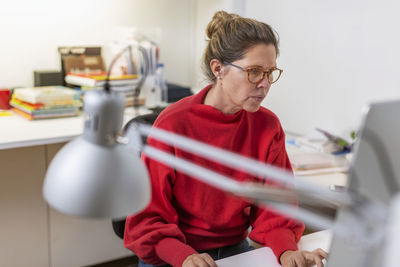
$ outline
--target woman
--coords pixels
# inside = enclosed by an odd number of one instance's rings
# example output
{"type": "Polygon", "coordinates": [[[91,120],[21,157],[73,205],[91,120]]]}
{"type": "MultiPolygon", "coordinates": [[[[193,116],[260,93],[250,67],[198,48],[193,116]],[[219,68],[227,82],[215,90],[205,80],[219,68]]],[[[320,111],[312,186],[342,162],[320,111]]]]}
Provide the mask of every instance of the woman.
{"type": "MultiPolygon", "coordinates": [[[[126,247],[134,251],[141,260],[138,266],[216,266],[215,260],[253,249],[246,241],[247,230],[252,227],[249,237],[257,243],[271,248],[282,265],[287,267],[315,265],[322,266],[322,258],[327,256],[321,249],[313,252],[297,251],[297,244],[304,230],[303,224],[242,200],[187,176],[169,167],[143,156],[151,177],[152,187],[152,201],[144,211],[137,215],[127,217],[124,242],[126,247]]],[[[220,11],[215,14],[206,30],[209,41],[204,54],[204,65],[206,74],[212,83],[197,94],[183,99],[171,105],[160,114],[153,126],[178,133],[282,168],[291,169],[285,149],[284,134],[278,119],[272,112],[260,106],[272,84],[278,80],[282,71],[277,67],[276,60],[279,51],[277,38],[269,25],[261,22],[220,11]]],[[[224,174],[238,181],[256,181],[257,178],[205,159],[149,138],[149,144],[224,174]]]]}

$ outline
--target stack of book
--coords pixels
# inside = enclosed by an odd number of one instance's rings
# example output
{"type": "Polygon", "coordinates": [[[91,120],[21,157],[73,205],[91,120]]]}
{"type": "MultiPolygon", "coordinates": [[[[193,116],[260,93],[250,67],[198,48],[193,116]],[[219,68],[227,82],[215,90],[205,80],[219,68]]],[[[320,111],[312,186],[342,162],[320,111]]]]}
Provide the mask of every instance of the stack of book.
{"type": "Polygon", "coordinates": [[[44,87],[21,88],[15,89],[10,102],[14,112],[30,120],[75,116],[79,114],[79,109],[82,104],[80,100],[80,94],[78,91],[62,86],[42,86],[44,87]]]}
{"type": "MultiPolygon", "coordinates": [[[[76,73],[68,73],[65,77],[65,82],[70,85],[78,87],[84,92],[88,90],[99,89],[103,89],[107,75],[104,71],[99,73],[86,74],[76,73]]],[[[134,74],[126,74],[128,75],[114,76],[109,76],[109,83],[111,90],[118,92],[124,95],[127,107],[133,104],[133,100],[134,90],[138,83],[138,75],[134,74]]],[[[143,104],[145,99],[139,99],[139,104],[143,104]]]]}
{"type": "MultiPolygon", "coordinates": [[[[92,89],[104,86],[106,78],[106,72],[101,72],[99,73],[88,74],[74,73],[69,73],[65,76],[65,80],[68,84],[80,86],[84,89],[89,90],[87,89],[92,89]]],[[[136,85],[138,80],[136,74],[127,74],[129,75],[113,76],[109,76],[109,83],[111,87],[115,87],[117,91],[118,90],[123,90],[131,88],[131,89],[136,85]]]]}

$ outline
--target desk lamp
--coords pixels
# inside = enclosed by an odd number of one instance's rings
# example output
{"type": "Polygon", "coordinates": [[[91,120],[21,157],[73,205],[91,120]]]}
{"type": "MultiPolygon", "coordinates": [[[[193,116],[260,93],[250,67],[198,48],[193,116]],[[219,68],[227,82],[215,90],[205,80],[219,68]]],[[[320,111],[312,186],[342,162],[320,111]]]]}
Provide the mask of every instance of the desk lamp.
{"type": "MultiPolygon", "coordinates": [[[[144,125],[132,123],[123,137],[119,134],[122,124],[124,103],[122,97],[111,92],[106,86],[104,91],[89,92],[84,98],[84,133],[61,149],[50,164],[45,178],[43,191],[46,201],[54,208],[64,213],[77,216],[101,218],[117,218],[138,212],[146,206],[150,200],[150,186],[148,173],[144,164],[138,156],[138,151],[145,153],[148,157],[161,162],[212,186],[263,205],[267,205],[276,211],[297,218],[318,229],[331,228],[338,235],[357,245],[361,244],[365,249],[364,257],[370,248],[377,248],[385,237],[387,207],[378,201],[371,201],[356,192],[333,192],[293,178],[291,173],[249,158],[169,132],[144,125]],[[287,189],[272,187],[262,184],[236,181],[203,167],[194,164],[184,159],[179,158],[153,147],[141,144],[141,136],[147,136],[203,157],[246,172],[257,177],[265,177],[280,184],[285,184],[287,189]],[[300,204],[298,208],[292,205],[295,198],[304,203],[348,208],[354,216],[348,220],[348,224],[333,223],[333,219],[308,210],[300,204]],[[382,226],[384,228],[371,238],[365,233],[382,226]]],[[[400,209],[400,204],[396,204],[396,211],[400,209]]],[[[399,248],[398,242],[391,247],[399,248]]],[[[331,256],[340,257],[331,252],[331,256]]],[[[399,212],[391,212],[395,215],[399,212]]],[[[343,265],[331,265],[337,267],[343,265]]]]}
{"type": "MultiPolygon", "coordinates": [[[[150,185],[146,168],[137,160],[137,156],[118,143],[118,137],[122,126],[125,101],[122,95],[112,91],[109,82],[110,72],[117,59],[126,52],[130,54],[131,46],[126,46],[113,60],[110,65],[103,90],[96,90],[87,92],[84,97],[84,128],[83,135],[75,139],[63,147],[53,159],[46,174],[43,189],[44,196],[48,203],[56,209],[67,214],[78,216],[84,216],[97,218],[108,217],[118,218],[143,209],[150,200],[150,185]],[[137,178],[132,179],[132,174],[137,174],[137,178]]],[[[144,72],[138,82],[134,92],[135,97],[139,95],[140,90],[148,71],[147,56],[144,49],[137,46],[143,57],[143,68],[144,72]]]]}

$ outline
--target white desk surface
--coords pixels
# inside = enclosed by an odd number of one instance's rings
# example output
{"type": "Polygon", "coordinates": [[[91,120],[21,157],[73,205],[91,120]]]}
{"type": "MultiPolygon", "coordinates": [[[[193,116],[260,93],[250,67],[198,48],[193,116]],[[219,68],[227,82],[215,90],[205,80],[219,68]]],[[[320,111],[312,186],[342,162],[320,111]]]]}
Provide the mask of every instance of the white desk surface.
{"type": "MultiPolygon", "coordinates": [[[[4,116],[0,117],[0,149],[6,149],[31,146],[67,142],[82,134],[83,130],[83,116],[64,118],[38,120],[30,121],[16,114],[12,113],[12,116],[4,116]]],[[[133,108],[126,108],[124,116],[124,122],[126,122],[137,115],[133,108]]],[[[139,114],[144,114],[152,112],[144,108],[139,108],[139,114]]]]}
{"type": "MultiPolygon", "coordinates": [[[[263,247],[258,249],[226,258],[216,261],[218,267],[241,267],[245,266],[258,267],[277,267],[281,266],[277,261],[277,260],[271,249],[267,247],[263,247]]],[[[321,248],[327,252],[329,252],[330,245],[332,238],[332,234],[330,230],[326,230],[303,236],[298,244],[300,250],[306,250],[311,251],[318,248],[321,248]]]]}

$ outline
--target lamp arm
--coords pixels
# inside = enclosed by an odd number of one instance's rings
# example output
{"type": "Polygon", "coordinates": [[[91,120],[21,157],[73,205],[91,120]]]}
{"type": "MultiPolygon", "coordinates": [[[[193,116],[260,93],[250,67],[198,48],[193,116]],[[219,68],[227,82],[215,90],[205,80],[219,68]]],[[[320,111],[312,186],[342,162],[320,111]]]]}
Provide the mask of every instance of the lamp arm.
{"type": "Polygon", "coordinates": [[[149,71],[149,60],[147,52],[145,48],[140,44],[133,45],[129,44],[120,51],[113,59],[108,69],[105,80],[104,89],[106,92],[110,92],[110,78],[112,69],[115,63],[124,53],[128,52],[128,65],[133,69],[132,53],[131,52],[132,47],[136,47],[140,53],[142,57],[142,61],[143,73],[140,77],[134,89],[133,88],[134,97],[133,101],[134,101],[133,105],[136,109],[138,106],[138,98],[140,94],[141,89],[148,75],[149,71]]]}
{"type": "Polygon", "coordinates": [[[123,49],[115,56],[111,62],[107,72],[104,85],[104,89],[106,92],[110,92],[110,85],[109,80],[111,73],[113,67],[115,63],[126,51],[130,51],[131,47],[131,45],[128,45],[123,49]]]}
{"type": "MultiPolygon", "coordinates": [[[[126,135],[129,139],[130,146],[140,145],[138,150],[153,159],[175,168],[199,180],[217,188],[239,196],[263,205],[267,205],[286,215],[297,218],[318,229],[335,228],[339,226],[333,226],[332,218],[314,213],[304,208],[293,205],[299,196],[309,204],[315,205],[317,199],[318,206],[326,206],[351,205],[350,199],[346,200],[349,196],[342,193],[331,194],[328,190],[329,196],[319,192],[320,188],[316,188],[308,189],[307,185],[301,184],[305,190],[297,187],[297,183],[290,172],[279,169],[275,167],[265,169],[265,165],[259,162],[185,137],[140,123],[132,123],[126,130],[126,135]],[[272,180],[280,182],[284,182],[288,181],[296,186],[295,190],[287,189],[281,189],[249,182],[239,182],[228,177],[180,158],[151,146],[138,143],[140,136],[147,136],[168,144],[222,163],[233,168],[246,171],[250,174],[266,176],[272,180]]],[[[345,229],[335,231],[341,233],[348,233],[345,229]]]]}
{"type": "MultiPolygon", "coordinates": [[[[324,229],[333,228],[333,220],[325,216],[313,213],[303,208],[293,205],[294,196],[293,192],[287,191],[286,195],[280,190],[276,190],[279,194],[275,194],[275,190],[268,187],[261,187],[255,184],[247,182],[238,182],[228,177],[205,168],[165,152],[149,145],[145,145],[143,148],[142,153],[149,157],[162,163],[177,169],[182,172],[210,185],[238,196],[257,202],[258,204],[267,205],[278,212],[298,219],[317,229],[324,229]]],[[[338,232],[344,232],[339,230],[338,232]]]]}
{"type": "Polygon", "coordinates": [[[290,172],[274,166],[266,164],[256,160],[213,146],[161,129],[138,123],[135,129],[142,135],[149,136],[165,143],[204,157],[238,170],[245,171],[250,174],[267,179],[264,177],[277,182],[294,186],[297,191],[314,197],[319,200],[328,201],[344,206],[351,206],[357,201],[359,201],[359,196],[351,193],[352,192],[334,192],[328,189],[323,188],[298,179],[294,179],[293,174],[290,172]]]}
{"type": "MultiPolygon", "coordinates": [[[[149,71],[149,64],[150,66],[148,55],[146,50],[143,46],[139,45],[138,44],[138,49],[142,55],[143,63],[143,74],[134,90],[135,98],[137,99],[140,93],[142,87],[148,75],[149,71]]],[[[137,105],[137,103],[133,103],[136,105],[137,105]]]]}

